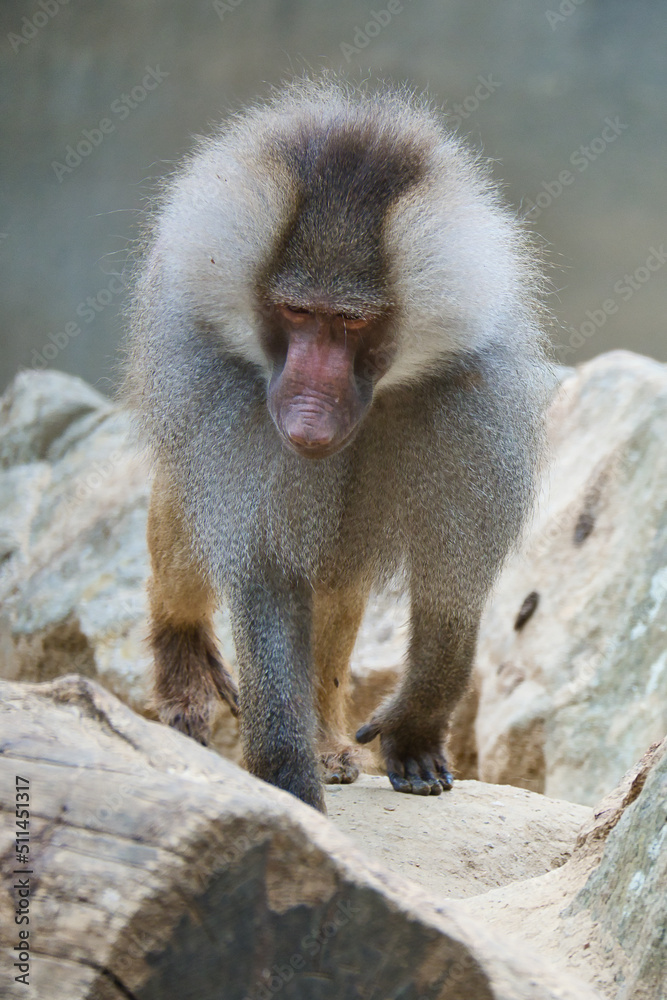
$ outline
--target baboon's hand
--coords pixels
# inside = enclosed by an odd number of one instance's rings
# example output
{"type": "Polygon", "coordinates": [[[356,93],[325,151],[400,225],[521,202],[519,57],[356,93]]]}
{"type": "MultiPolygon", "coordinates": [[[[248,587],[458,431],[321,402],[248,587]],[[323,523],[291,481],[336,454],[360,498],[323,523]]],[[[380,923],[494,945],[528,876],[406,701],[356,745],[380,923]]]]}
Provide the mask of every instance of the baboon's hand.
{"type": "Polygon", "coordinates": [[[358,730],[355,739],[364,745],[380,734],[382,751],[389,779],[395,791],[424,795],[439,795],[442,791],[452,789],[453,781],[441,744],[441,738],[426,735],[395,722],[386,721],[381,718],[374,718],[358,730]]]}

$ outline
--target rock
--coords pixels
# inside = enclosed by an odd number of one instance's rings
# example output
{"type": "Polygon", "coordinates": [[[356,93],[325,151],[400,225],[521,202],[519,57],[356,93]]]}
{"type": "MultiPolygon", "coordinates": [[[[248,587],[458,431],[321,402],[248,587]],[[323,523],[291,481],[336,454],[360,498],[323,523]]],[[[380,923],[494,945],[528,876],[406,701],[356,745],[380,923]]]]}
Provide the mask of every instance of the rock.
{"type": "Polygon", "coordinates": [[[509,930],[564,969],[574,971],[611,1000],[664,1000],[667,996],[667,820],[667,738],[650,749],[613,792],[602,801],[580,833],[572,859],[556,871],[525,882],[517,882],[459,903],[465,912],[486,922],[490,928],[509,930]]]}
{"type": "Polygon", "coordinates": [[[625,811],[636,799],[642,791],[648,775],[667,750],[667,738],[659,743],[653,744],[636,764],[626,772],[620,783],[597,804],[588,820],[580,828],[575,846],[580,857],[586,854],[594,855],[598,861],[605,839],[618,823],[625,811]]]}
{"type": "Polygon", "coordinates": [[[4,468],[46,459],[53,443],[86,415],[110,408],[110,402],[80,379],[55,371],[39,372],[28,370],[18,374],[2,398],[0,406],[0,467],[4,468]]]}
{"type": "Polygon", "coordinates": [[[583,913],[594,929],[598,949],[612,948],[623,957],[613,980],[619,985],[618,1000],[634,1000],[643,997],[667,997],[667,739],[646,763],[642,783],[637,775],[632,784],[632,793],[641,788],[636,798],[622,811],[608,836],[600,862],[563,916],[566,922],[583,913]]]}
{"type": "Polygon", "coordinates": [[[5,558],[0,575],[0,647],[3,651],[2,677],[29,680],[44,680],[72,670],[97,678],[135,707],[145,704],[146,649],[142,648],[145,580],[147,567],[145,538],[147,475],[135,449],[128,446],[128,418],[78,379],[56,373],[27,372],[19,376],[3,398],[0,452],[11,466],[0,472],[0,496],[3,500],[0,538],[5,558]]]}
{"type": "MultiPolygon", "coordinates": [[[[3,803],[13,806],[0,821],[0,851],[19,874],[3,881],[0,910],[5,960],[0,967],[0,990],[5,997],[33,996],[42,1000],[156,1000],[269,998],[277,994],[299,1000],[370,996],[462,1000],[595,1000],[595,992],[510,939],[463,914],[461,902],[444,903],[367,858],[322,815],[172,730],[140,718],[93,681],[70,676],[42,685],[0,683],[0,785],[3,803]],[[17,853],[14,807],[18,789],[20,808],[30,807],[29,850],[17,853]],[[29,938],[19,939],[15,909],[30,916],[29,938]]],[[[368,801],[367,820],[372,829],[379,803],[368,801]]],[[[436,864],[443,847],[438,845],[430,862],[436,864]]],[[[422,799],[420,807],[426,813],[434,803],[422,799]]],[[[517,791],[499,789],[509,800],[517,791]]],[[[397,808],[406,801],[395,794],[397,808]]]]}
{"type": "Polygon", "coordinates": [[[505,568],[484,616],[475,671],[479,702],[475,724],[480,779],[513,784],[591,805],[615,784],[650,743],[663,738],[667,726],[667,365],[617,350],[582,365],[564,380],[550,412],[551,474],[535,523],[522,552],[505,568]]]}

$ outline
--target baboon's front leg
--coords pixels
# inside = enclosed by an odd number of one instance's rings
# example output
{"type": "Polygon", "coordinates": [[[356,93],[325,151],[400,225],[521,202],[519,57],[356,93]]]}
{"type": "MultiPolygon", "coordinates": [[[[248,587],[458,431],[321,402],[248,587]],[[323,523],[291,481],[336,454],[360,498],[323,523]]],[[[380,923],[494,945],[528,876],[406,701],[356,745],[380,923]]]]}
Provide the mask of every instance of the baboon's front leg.
{"type": "Polygon", "coordinates": [[[177,497],[163,473],[158,473],[154,482],[149,509],[147,534],[152,570],[148,586],[150,621],[149,639],[154,658],[153,691],[155,706],[161,720],[204,744],[209,741],[212,718],[221,698],[228,703],[234,715],[238,712],[236,686],[218,651],[212,627],[212,616],[216,603],[215,595],[196,559],[179,508],[177,497]]]}
{"type": "Polygon", "coordinates": [[[367,743],[379,735],[389,778],[394,790],[424,795],[437,794],[452,787],[453,781],[444,752],[444,744],[448,722],[453,710],[466,689],[471,671],[480,616],[471,613],[465,616],[447,614],[444,607],[434,607],[426,600],[413,609],[411,620],[412,630],[407,669],[398,690],[355,735],[359,743],[367,743]]]}
{"type": "Polygon", "coordinates": [[[229,587],[229,605],[238,660],[240,687],[240,725],[245,763],[251,773],[287,791],[321,811],[326,811],[315,749],[316,723],[314,707],[312,651],[312,589],[306,581],[285,579],[282,574],[263,568],[229,587]]]}

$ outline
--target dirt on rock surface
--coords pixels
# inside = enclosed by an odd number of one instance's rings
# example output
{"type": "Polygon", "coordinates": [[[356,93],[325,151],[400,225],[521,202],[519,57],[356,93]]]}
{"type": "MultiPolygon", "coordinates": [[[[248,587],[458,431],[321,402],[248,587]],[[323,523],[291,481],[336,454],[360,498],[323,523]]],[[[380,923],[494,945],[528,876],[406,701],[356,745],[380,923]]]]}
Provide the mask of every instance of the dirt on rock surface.
{"type": "Polygon", "coordinates": [[[363,775],[353,785],[327,785],[328,817],[368,855],[383,863],[388,870],[413,880],[435,894],[450,898],[466,898],[521,880],[536,877],[563,865],[572,854],[579,828],[593,816],[593,809],[577,804],[553,799],[511,786],[499,786],[468,780],[455,782],[453,789],[438,796],[423,797],[396,793],[386,777],[363,775]]]}

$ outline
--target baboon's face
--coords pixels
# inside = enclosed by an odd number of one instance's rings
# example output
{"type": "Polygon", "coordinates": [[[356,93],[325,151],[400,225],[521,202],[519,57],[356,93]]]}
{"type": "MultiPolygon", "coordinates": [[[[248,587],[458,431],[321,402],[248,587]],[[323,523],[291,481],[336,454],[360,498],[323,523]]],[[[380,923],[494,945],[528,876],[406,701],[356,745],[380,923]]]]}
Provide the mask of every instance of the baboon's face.
{"type": "Polygon", "coordinates": [[[285,304],[272,307],[263,340],[265,349],[273,365],[268,391],[268,409],[285,445],[305,458],[321,459],[336,453],[352,440],[372,402],[374,385],[389,367],[392,352],[386,332],[386,318],[343,315],[320,308],[309,310],[285,304]]]}

